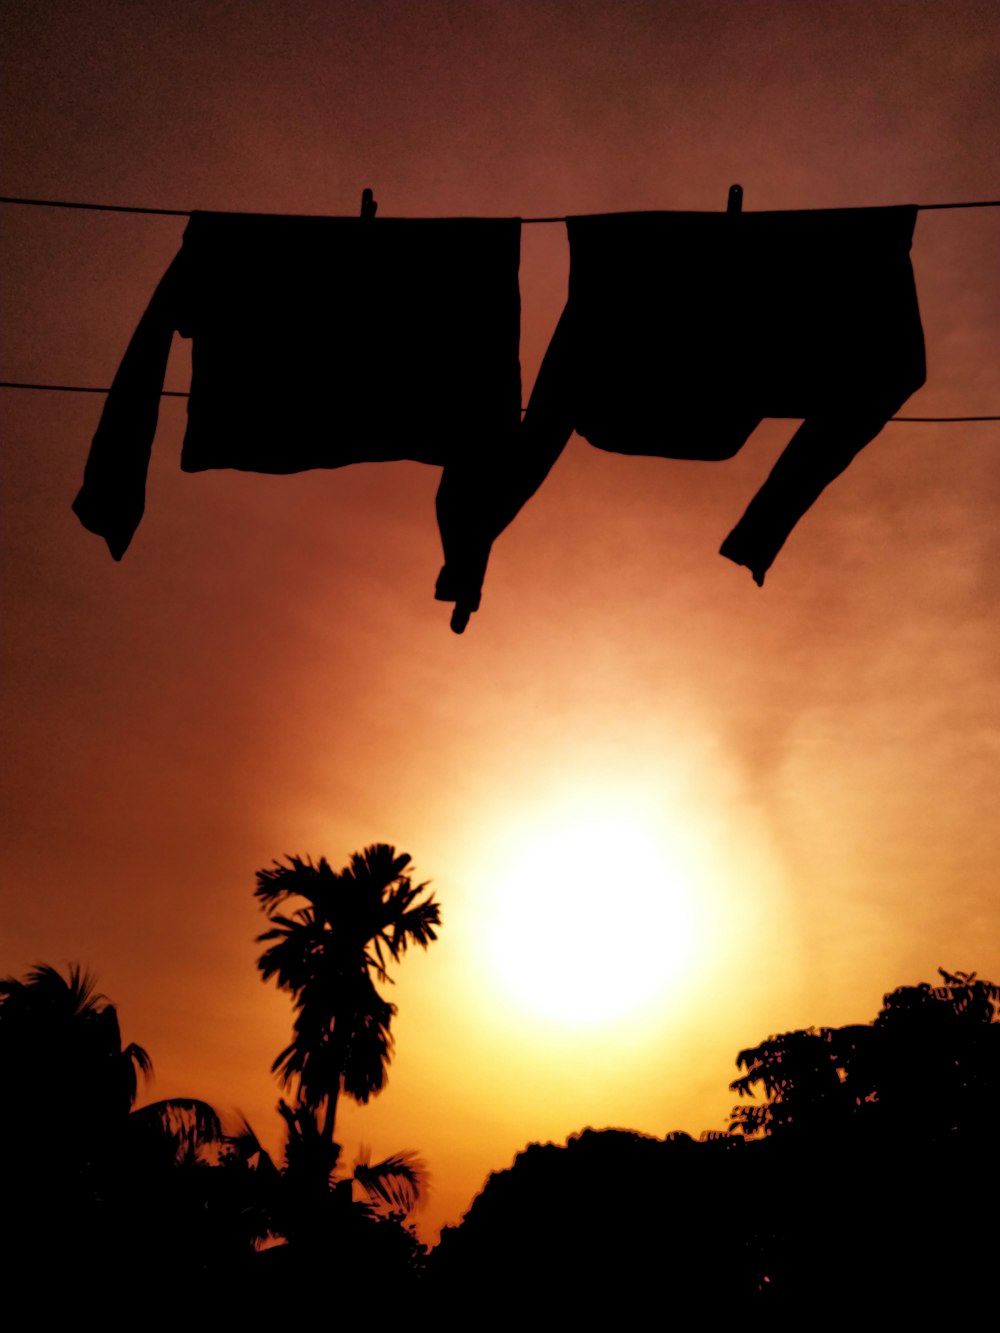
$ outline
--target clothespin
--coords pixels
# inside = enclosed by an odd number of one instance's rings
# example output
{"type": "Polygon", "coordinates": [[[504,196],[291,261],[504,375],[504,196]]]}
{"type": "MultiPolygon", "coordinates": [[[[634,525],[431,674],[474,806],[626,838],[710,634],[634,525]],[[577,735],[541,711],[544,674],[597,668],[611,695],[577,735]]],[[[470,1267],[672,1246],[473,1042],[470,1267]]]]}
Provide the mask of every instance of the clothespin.
{"type": "Polygon", "coordinates": [[[743,190],[742,185],[736,184],[732,184],[729,189],[727,205],[727,214],[738,214],[742,212],[743,190]]]}
{"type": "Polygon", "coordinates": [[[365,188],[362,193],[360,215],[362,219],[368,220],[373,219],[376,215],[378,205],[373,196],[373,192],[371,188],[365,188]]]}

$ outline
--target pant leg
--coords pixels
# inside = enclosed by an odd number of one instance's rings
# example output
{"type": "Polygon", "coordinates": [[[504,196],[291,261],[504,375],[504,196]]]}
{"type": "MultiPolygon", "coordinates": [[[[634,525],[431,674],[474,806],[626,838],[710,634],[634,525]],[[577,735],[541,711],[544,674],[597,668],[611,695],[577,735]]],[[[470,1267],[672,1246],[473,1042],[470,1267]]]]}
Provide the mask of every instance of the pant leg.
{"type": "Polygon", "coordinates": [[[434,591],[437,600],[455,602],[450,628],[460,634],[480,604],[482,585],[493,541],[509,525],[542,484],[572,434],[573,422],[570,377],[572,372],[571,325],[565,310],[544,358],[523,420],[512,436],[480,451],[475,463],[446,466],[437,495],[436,507],[445,560],[434,591]]]}

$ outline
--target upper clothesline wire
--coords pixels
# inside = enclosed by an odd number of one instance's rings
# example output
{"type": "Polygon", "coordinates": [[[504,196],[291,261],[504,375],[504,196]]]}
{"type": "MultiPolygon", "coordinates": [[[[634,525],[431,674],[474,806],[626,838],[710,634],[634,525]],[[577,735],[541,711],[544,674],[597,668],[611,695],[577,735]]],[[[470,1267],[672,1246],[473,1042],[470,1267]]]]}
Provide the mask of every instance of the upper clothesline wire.
{"type": "MultiPolygon", "coordinates": [[[[192,210],[187,210],[104,204],[89,202],[33,199],[0,195],[0,204],[17,205],[164,216],[190,217],[192,210]]],[[[58,384],[0,381],[0,388],[87,393],[109,393],[109,388],[94,386],[78,386],[58,384]]],[[[1000,420],[1000,416],[914,417],[897,416],[889,419],[894,422],[927,423],[987,422],[1000,420]]],[[[985,200],[921,204],[914,206],[920,211],[990,207],[1000,207],[1000,200],[985,200]]],[[[517,220],[524,224],[554,224],[567,222],[572,215],[547,217],[522,217],[517,220]]],[[[190,396],[188,392],[163,390],[160,396],[185,398],[190,396]]]]}
{"type": "MultiPolygon", "coordinates": [[[[76,202],[57,200],[43,200],[18,197],[0,197],[0,204],[9,204],[57,208],[78,209],[152,215],[190,217],[193,210],[187,210],[106,204],[90,202],[76,202]]],[[[1000,200],[987,200],[922,204],[915,205],[918,211],[988,207],[1000,207],[1000,200]]],[[[524,224],[553,224],[567,222],[573,215],[544,217],[522,217],[515,219],[524,224]]]]}

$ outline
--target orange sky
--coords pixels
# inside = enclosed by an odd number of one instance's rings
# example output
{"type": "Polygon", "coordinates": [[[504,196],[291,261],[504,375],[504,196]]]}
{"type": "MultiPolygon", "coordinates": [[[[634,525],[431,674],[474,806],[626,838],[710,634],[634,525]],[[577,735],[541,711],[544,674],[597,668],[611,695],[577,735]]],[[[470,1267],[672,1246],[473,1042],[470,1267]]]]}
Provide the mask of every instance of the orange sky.
{"type": "MultiPolygon", "coordinates": [[[[767,421],[733,462],[709,465],[606,455],[575,438],[540,493],[495,547],[481,611],[460,639],[431,595],[439,562],[432,469],[404,463],[285,478],[178,471],[184,403],[163,404],[144,523],[121,566],[69,511],[101,406],[99,397],[3,392],[4,795],[0,975],[43,962],[88,964],[157,1065],[151,1095],[200,1094],[278,1141],[270,1060],[288,1039],[289,1003],[256,978],[254,871],[287,851],[344,860],[373,840],[407,849],[443,904],[442,939],[399,970],[396,1061],[384,1096],[340,1121],[346,1151],[420,1149],[433,1177],[424,1229],[459,1219],[483,1180],[530,1140],[561,1139],[587,1125],[694,1131],[725,1126],[735,1052],[775,1030],[872,1018],[886,989],[932,977],[938,964],[999,978],[996,793],[1000,788],[996,425],[888,426],[798,526],[762,588],[715,552],[795,426],[767,421]],[[609,969],[623,957],[653,976],[633,1008],[615,1015],[609,969]],[[549,957],[557,996],[580,984],[589,1020],[568,1025],[539,979],[549,957]],[[580,902],[602,920],[601,945],[552,933],[580,902]],[[660,953],[649,948],[659,894],[677,908],[660,953]],[[641,854],[616,883],[606,848],[618,838],[641,854]],[[528,865],[544,868],[532,900],[528,865]]],[[[14,3],[4,7],[3,193],[169,207],[353,214],[369,184],[384,215],[539,215],[652,208],[723,209],[730,182],[743,183],[747,209],[834,207],[999,197],[996,7],[989,3],[799,2],[226,4],[14,3]]],[[[183,220],[3,207],[2,378],[105,385],[183,230],[183,220]]],[[[914,415],[1000,412],[997,212],[921,213],[913,253],[928,350],[928,384],[906,407],[914,415]]],[[[566,236],[559,226],[524,229],[522,369],[527,393],[566,291],[566,236]]],[[[185,389],[185,345],[178,338],[169,383],[185,389]]]]}

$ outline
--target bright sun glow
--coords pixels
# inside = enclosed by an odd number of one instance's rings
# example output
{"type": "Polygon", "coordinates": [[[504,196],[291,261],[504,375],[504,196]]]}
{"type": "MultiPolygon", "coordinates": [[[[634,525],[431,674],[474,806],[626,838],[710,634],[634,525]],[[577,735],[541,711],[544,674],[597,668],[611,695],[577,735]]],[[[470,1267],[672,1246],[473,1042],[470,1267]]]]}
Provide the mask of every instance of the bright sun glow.
{"type": "Polygon", "coordinates": [[[648,811],[606,811],[595,803],[591,808],[576,809],[529,831],[508,863],[498,869],[490,941],[493,966],[511,997],[537,1017],[565,1023],[593,1025],[617,1020],[658,1000],[686,980],[701,933],[696,878],[648,811]]]}

